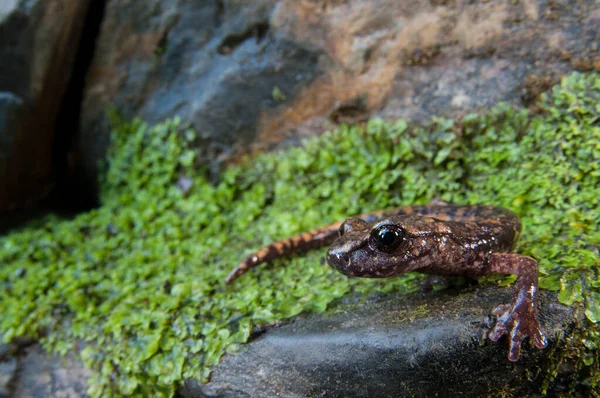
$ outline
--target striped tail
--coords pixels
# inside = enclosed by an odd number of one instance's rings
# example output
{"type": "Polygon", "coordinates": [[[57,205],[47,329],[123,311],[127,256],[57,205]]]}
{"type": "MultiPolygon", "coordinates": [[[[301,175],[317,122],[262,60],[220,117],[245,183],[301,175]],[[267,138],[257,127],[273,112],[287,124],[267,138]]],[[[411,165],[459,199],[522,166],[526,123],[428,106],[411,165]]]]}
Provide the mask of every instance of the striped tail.
{"type": "Polygon", "coordinates": [[[288,238],[277,241],[269,245],[263,247],[249,256],[234,269],[229,274],[225,280],[226,285],[230,283],[248,270],[264,262],[268,262],[281,257],[322,247],[331,244],[338,236],[338,230],[342,222],[337,222],[326,226],[288,238]]]}

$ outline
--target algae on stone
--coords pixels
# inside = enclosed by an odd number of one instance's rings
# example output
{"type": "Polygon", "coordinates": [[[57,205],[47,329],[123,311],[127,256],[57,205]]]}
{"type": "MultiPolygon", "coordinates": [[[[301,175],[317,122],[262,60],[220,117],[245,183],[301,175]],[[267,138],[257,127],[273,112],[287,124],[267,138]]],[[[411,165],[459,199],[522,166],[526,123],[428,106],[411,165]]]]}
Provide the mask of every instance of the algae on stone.
{"type": "MultiPolygon", "coordinates": [[[[41,339],[47,348],[61,353],[73,348],[75,339],[87,342],[81,354],[85,364],[95,371],[88,390],[92,396],[123,395],[172,395],[182,378],[206,378],[223,353],[248,339],[253,325],[278,321],[306,311],[322,311],[334,300],[350,292],[414,291],[419,275],[411,274],[388,280],[349,279],[328,268],[322,261],[323,249],[258,267],[228,287],[222,282],[228,271],[254,249],[269,242],[365,211],[413,203],[426,203],[435,198],[458,203],[484,203],[508,207],[521,215],[524,226],[518,250],[540,261],[540,287],[557,291],[563,303],[583,302],[590,322],[600,320],[600,282],[598,275],[600,236],[600,76],[572,74],[540,101],[539,115],[500,104],[485,115],[469,115],[459,122],[436,118],[428,127],[412,127],[401,121],[390,123],[373,119],[364,126],[343,126],[287,151],[265,154],[222,172],[220,183],[211,185],[189,146],[195,141],[195,133],[174,120],[150,127],[139,121],[115,124],[107,171],[102,183],[102,206],[72,220],[48,219],[45,223],[0,237],[0,332],[6,341],[25,335],[41,339]],[[186,194],[175,185],[182,175],[194,181],[186,194]]],[[[595,364],[597,337],[593,337],[584,348],[595,364]]]]}

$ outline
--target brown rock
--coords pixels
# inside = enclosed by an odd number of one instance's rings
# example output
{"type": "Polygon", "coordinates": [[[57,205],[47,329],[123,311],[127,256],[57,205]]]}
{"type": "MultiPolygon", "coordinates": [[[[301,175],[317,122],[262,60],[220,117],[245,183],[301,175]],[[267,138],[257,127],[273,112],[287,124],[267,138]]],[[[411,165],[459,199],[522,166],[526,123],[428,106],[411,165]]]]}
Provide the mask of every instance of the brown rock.
{"type": "Polygon", "coordinates": [[[108,142],[108,126],[103,112],[108,105],[115,104],[128,118],[137,115],[154,122],[176,115],[193,124],[201,136],[197,143],[203,150],[204,159],[214,162],[230,159],[238,153],[268,149],[300,136],[317,134],[339,122],[360,122],[371,115],[423,121],[434,115],[455,116],[486,109],[499,101],[507,101],[515,104],[530,103],[539,92],[531,87],[531,82],[541,76],[552,83],[575,66],[588,68],[598,56],[599,25],[600,5],[596,2],[546,2],[530,0],[511,3],[503,1],[476,2],[432,1],[399,2],[394,0],[365,1],[269,0],[217,2],[200,6],[197,2],[164,0],[157,3],[110,2],[99,40],[99,47],[89,76],[82,119],[80,146],[87,170],[93,177],[98,158],[102,157],[108,142]]]}

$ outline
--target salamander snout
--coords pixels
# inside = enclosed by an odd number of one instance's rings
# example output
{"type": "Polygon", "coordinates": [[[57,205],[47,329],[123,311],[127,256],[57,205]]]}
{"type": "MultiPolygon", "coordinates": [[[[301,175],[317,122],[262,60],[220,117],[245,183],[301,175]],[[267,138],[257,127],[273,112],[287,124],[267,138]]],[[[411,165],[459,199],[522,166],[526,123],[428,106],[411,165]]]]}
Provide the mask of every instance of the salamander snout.
{"type": "Polygon", "coordinates": [[[330,266],[339,270],[344,268],[349,262],[349,253],[342,247],[332,247],[327,251],[326,258],[327,262],[330,266]]]}
{"type": "Polygon", "coordinates": [[[357,257],[357,252],[360,252],[362,247],[366,245],[368,236],[369,224],[360,218],[352,217],[346,220],[339,228],[340,235],[336,241],[332,243],[327,253],[326,258],[327,262],[330,266],[347,275],[356,275],[357,257]]]}

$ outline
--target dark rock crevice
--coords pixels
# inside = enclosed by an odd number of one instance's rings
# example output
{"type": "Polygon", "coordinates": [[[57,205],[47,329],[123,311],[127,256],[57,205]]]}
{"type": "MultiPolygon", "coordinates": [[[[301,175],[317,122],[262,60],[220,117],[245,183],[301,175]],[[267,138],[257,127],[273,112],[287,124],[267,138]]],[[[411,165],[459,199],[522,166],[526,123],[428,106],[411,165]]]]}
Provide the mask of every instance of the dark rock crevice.
{"type": "Polygon", "coordinates": [[[80,155],[76,148],[75,142],[78,132],[83,96],[87,73],[92,63],[98,37],[105,12],[107,0],[96,0],[91,3],[84,20],[83,28],[77,49],[72,73],[57,117],[53,147],[53,163],[56,179],[56,186],[48,201],[48,205],[51,209],[70,213],[88,210],[98,205],[97,193],[90,188],[93,184],[86,182],[79,171],[80,163],[80,155]]]}
{"type": "Polygon", "coordinates": [[[85,73],[84,63],[79,60],[87,46],[93,53],[93,41],[99,30],[93,30],[92,16],[106,1],[63,1],[54,3],[43,1],[22,1],[6,9],[6,17],[0,24],[0,58],[10,60],[0,66],[0,167],[0,234],[56,209],[70,209],[71,203],[63,200],[64,196],[55,194],[61,190],[69,142],[75,134],[68,120],[78,117],[78,99],[73,88],[79,86],[81,92],[85,73]]]}
{"type": "Polygon", "coordinates": [[[217,0],[215,3],[215,20],[216,20],[218,25],[224,24],[223,23],[225,19],[225,8],[224,1],[222,0],[217,0]]]}
{"type": "Polygon", "coordinates": [[[224,55],[230,54],[244,42],[250,39],[255,39],[257,43],[261,42],[267,35],[269,30],[269,26],[268,22],[259,22],[249,27],[247,30],[240,34],[233,33],[225,37],[217,49],[218,53],[224,55]]]}

